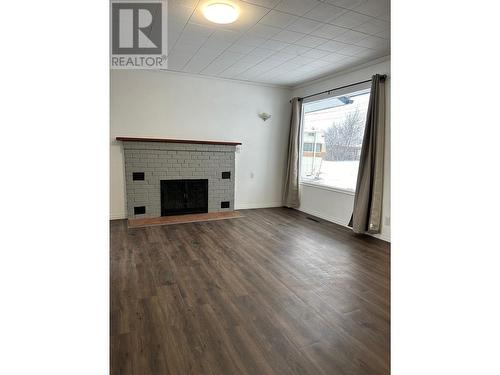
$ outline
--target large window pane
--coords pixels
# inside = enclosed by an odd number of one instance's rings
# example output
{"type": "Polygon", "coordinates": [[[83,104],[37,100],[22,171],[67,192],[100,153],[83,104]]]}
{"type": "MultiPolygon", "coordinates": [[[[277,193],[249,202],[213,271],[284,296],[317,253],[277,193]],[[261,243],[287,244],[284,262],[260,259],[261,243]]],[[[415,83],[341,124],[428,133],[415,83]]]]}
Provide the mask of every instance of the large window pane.
{"type": "Polygon", "coordinates": [[[351,191],[355,190],[359,161],[369,99],[369,89],[341,96],[308,103],[304,104],[302,144],[301,177],[302,181],[351,191]]]}

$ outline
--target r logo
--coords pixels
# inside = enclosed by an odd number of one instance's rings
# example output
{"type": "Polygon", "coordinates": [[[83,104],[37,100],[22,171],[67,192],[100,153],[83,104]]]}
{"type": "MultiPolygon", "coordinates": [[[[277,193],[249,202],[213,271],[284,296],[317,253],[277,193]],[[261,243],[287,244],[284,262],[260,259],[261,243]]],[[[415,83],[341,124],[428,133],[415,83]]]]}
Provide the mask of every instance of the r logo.
{"type": "Polygon", "coordinates": [[[112,53],[118,55],[135,55],[162,54],[162,3],[123,3],[119,2],[112,4],[112,53]]]}

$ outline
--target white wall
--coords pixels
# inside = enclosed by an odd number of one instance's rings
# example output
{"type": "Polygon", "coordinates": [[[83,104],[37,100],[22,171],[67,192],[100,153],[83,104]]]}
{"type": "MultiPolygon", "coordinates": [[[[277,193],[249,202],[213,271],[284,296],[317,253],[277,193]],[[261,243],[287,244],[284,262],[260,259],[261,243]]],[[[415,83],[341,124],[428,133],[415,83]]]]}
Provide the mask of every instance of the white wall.
{"type": "Polygon", "coordinates": [[[126,217],[123,157],[121,144],[113,140],[117,136],[144,136],[212,140],[239,141],[243,143],[236,156],[235,201],[235,208],[247,208],[280,206],[287,148],[290,116],[290,107],[289,102],[291,91],[287,89],[193,76],[171,72],[153,71],[112,70],[111,75],[111,156],[110,207],[112,219],[126,217]],[[256,115],[261,112],[271,113],[272,118],[264,122],[256,115]]]}
{"type": "MultiPolygon", "coordinates": [[[[342,225],[346,225],[349,221],[353,206],[354,196],[350,194],[328,190],[310,186],[302,185],[301,194],[301,203],[300,210],[327,220],[335,222],[342,225]]],[[[349,84],[365,80],[370,79],[372,75],[377,73],[384,74],[390,74],[390,61],[387,59],[368,66],[342,74],[325,79],[312,82],[294,89],[292,95],[301,97],[349,84]]],[[[391,128],[390,121],[390,78],[386,82],[387,94],[386,123],[386,147],[384,169],[384,186],[381,234],[374,236],[390,241],[390,137],[391,128]]]]}

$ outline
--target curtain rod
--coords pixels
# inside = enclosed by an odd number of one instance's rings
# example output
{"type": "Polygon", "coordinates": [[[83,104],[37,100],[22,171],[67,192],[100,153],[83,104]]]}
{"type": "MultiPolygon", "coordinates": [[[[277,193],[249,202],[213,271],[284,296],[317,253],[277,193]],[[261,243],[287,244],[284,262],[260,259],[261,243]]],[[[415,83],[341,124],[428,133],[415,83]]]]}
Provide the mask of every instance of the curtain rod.
{"type": "MultiPolygon", "coordinates": [[[[350,84],[335,88],[327,90],[315,94],[307,95],[309,96],[300,97],[297,99],[302,100],[311,97],[327,93],[345,88],[346,88],[364,83],[367,83],[372,81],[372,79],[367,79],[369,80],[366,80],[350,84]]],[[[388,76],[384,74],[379,77],[383,80],[388,76]]]]}

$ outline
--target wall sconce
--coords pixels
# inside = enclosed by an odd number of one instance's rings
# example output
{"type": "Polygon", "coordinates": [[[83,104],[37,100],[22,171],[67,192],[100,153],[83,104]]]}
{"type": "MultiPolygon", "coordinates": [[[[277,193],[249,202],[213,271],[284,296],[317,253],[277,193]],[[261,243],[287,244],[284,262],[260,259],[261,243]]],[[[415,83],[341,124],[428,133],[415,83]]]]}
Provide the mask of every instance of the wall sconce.
{"type": "Polygon", "coordinates": [[[257,115],[264,121],[266,121],[271,118],[271,115],[267,113],[264,112],[257,115]]]}

